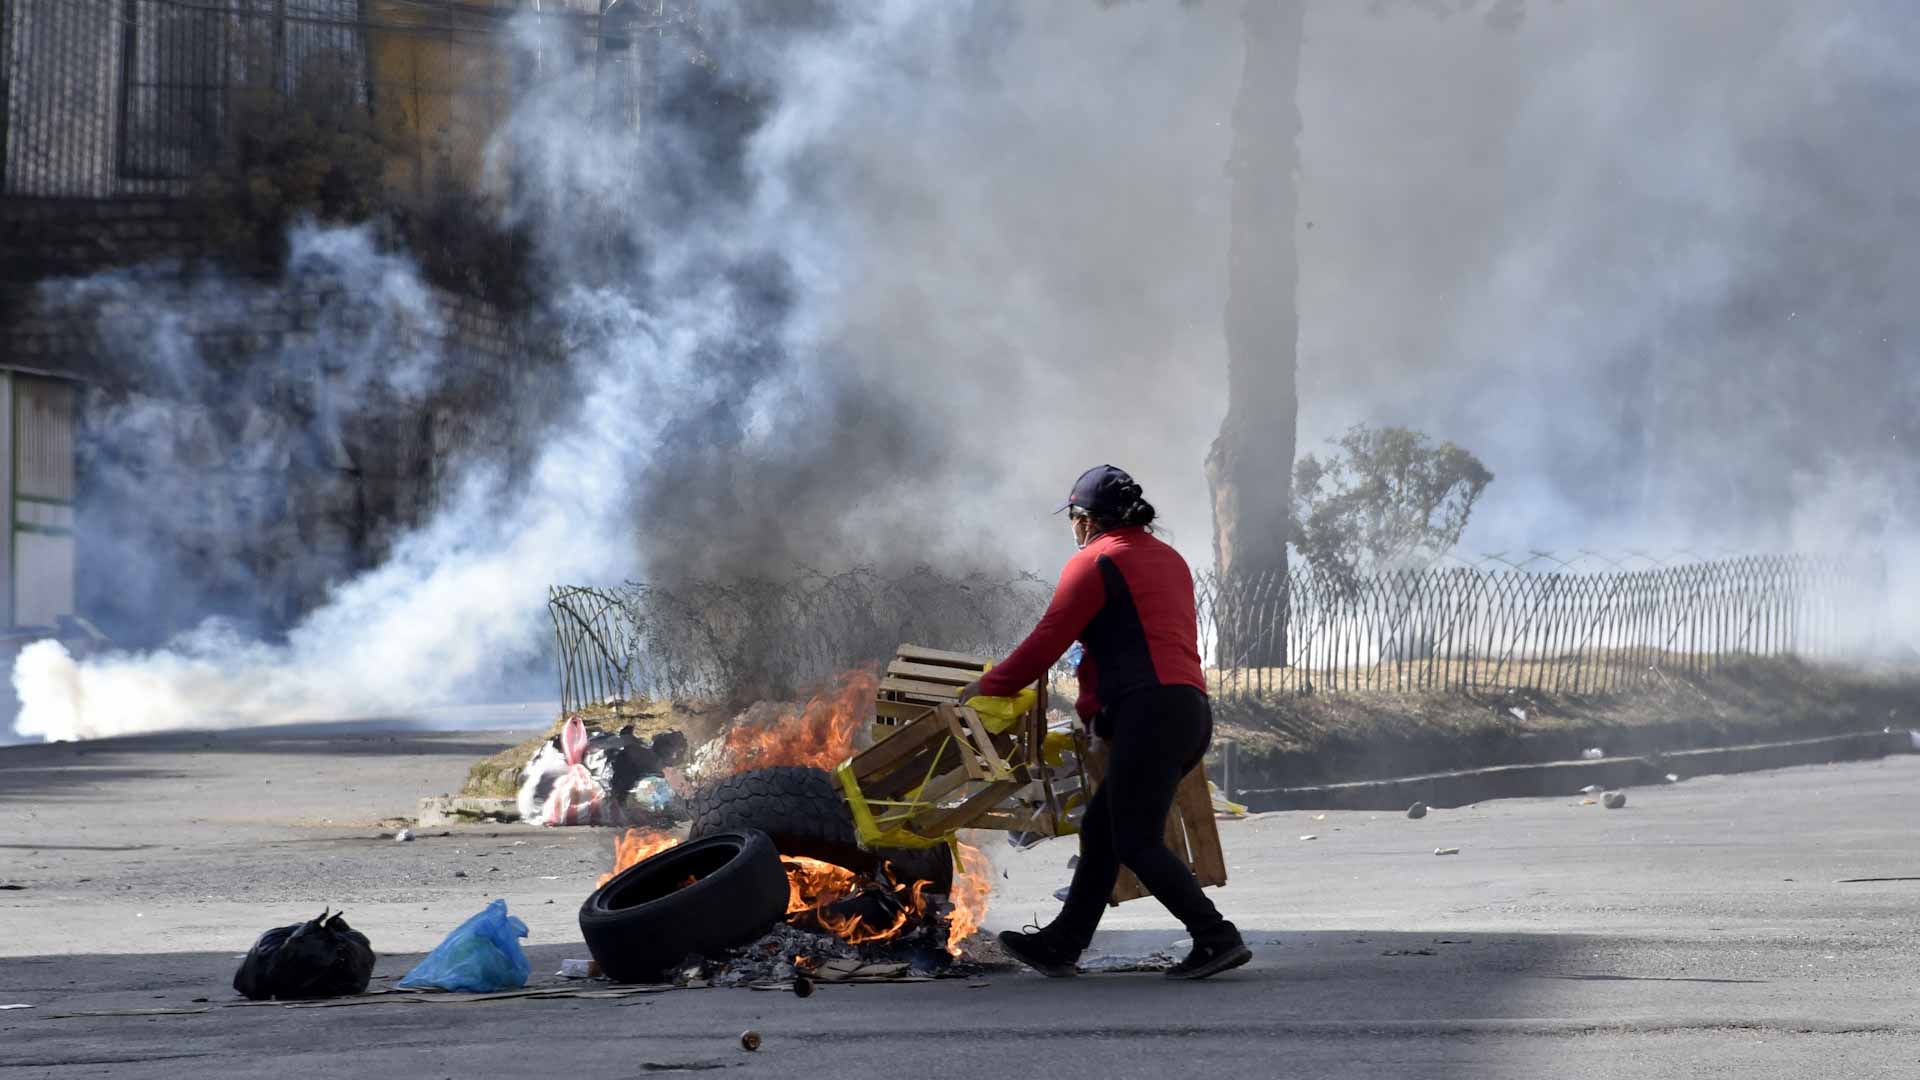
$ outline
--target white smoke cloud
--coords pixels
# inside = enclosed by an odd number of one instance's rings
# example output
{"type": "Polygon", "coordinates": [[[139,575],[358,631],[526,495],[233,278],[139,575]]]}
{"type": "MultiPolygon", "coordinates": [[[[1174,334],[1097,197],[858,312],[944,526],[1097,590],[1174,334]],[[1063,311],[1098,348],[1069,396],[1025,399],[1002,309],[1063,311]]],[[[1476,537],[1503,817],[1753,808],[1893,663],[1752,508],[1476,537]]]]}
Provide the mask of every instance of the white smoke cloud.
{"type": "MultiPolygon", "coordinates": [[[[723,274],[684,273],[688,264],[716,264],[687,250],[718,231],[688,238],[657,231],[648,237],[658,249],[645,268],[659,287],[647,291],[581,271],[548,298],[549,320],[564,335],[578,394],[574,409],[545,434],[524,485],[509,490],[495,471],[476,466],[431,521],[397,541],[385,563],[340,585],[277,644],[249,639],[213,622],[157,651],[74,659],[57,643],[39,642],[20,655],[12,678],[24,705],[14,727],[19,735],[57,740],[193,727],[226,727],[402,711],[460,698],[467,686],[536,653],[544,636],[543,590],[551,581],[604,580],[634,571],[633,501],[674,422],[714,405],[731,387],[712,372],[712,353],[764,328],[742,322],[739,289],[723,274]]],[[[637,147],[639,135],[541,122],[511,126],[516,159],[563,171],[551,184],[612,199],[621,185],[597,163],[637,147]]],[[[311,340],[308,355],[282,359],[360,371],[378,367],[418,389],[436,364],[433,349],[414,338],[410,353],[389,330],[394,320],[373,318],[361,334],[311,340]]],[[[848,99],[841,82],[859,80],[861,63],[806,64],[806,86],[782,94],[768,144],[754,155],[763,178],[775,177],[802,149],[808,122],[778,120],[787,113],[815,113],[848,99]]],[[[760,244],[779,248],[799,214],[777,185],[763,179],[729,217],[735,226],[760,230],[760,244]]],[[[388,310],[416,314],[424,290],[416,274],[391,257],[357,278],[360,293],[389,297],[388,310]]],[[[290,275],[308,258],[367,257],[354,230],[302,231],[290,275]]],[[[192,320],[246,308],[245,292],[206,280],[190,303],[170,307],[192,320]]],[[[210,364],[185,333],[169,339],[167,367],[176,375],[195,380],[210,364]]],[[[79,286],[88,295],[112,285],[120,301],[140,306],[139,283],[116,279],[79,286]]],[[[648,233],[658,222],[638,213],[613,219],[621,226],[648,233]]],[[[564,270],[569,269],[565,249],[549,252],[551,264],[564,270]]],[[[864,32],[885,34],[884,19],[864,32]]]]}
{"type": "MultiPolygon", "coordinates": [[[[668,108],[621,132],[605,128],[606,73],[566,70],[566,50],[528,26],[541,84],[512,114],[490,156],[507,217],[540,237],[545,310],[567,331],[576,407],[545,437],[525,483],[511,492],[484,468],[383,566],[348,582],[281,643],[193,638],[161,653],[70,661],[39,645],[16,667],[24,733],[58,737],[378,710],[456,699],[478,673],[534,656],[545,633],[540,592],[557,581],[777,571],[806,560],[1058,565],[1067,538],[1045,513],[1081,467],[1109,459],[1139,474],[1188,558],[1203,564],[1211,535],[1201,463],[1224,409],[1225,171],[1240,57],[1236,3],[889,3],[809,7],[774,27],[707,4],[715,64],[746,91],[731,98],[677,66],[668,108]],[[715,149],[699,107],[742,127],[738,147],[715,149]]],[[[1720,5],[1535,4],[1514,32],[1375,5],[1313,5],[1301,83],[1301,447],[1362,420],[1407,423],[1478,451],[1496,473],[1468,539],[1473,548],[1878,545],[1912,530],[1916,310],[1905,298],[1920,250],[1897,182],[1909,169],[1915,19],[1904,4],[1862,3],[1840,11],[1760,0],[1720,5]]],[[[393,261],[370,292],[405,298],[415,276],[393,261]]],[[[409,371],[435,371],[429,352],[371,349],[409,371]]],[[[309,249],[352,241],[321,231],[309,249]]]]}

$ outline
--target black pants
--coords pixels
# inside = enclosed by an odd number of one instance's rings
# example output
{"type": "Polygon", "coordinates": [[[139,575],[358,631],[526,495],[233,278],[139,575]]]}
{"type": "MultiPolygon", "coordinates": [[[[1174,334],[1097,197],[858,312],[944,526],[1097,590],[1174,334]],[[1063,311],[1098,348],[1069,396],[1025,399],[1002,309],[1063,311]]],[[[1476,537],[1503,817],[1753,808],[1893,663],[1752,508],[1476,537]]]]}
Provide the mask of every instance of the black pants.
{"type": "Polygon", "coordinates": [[[1111,752],[1107,773],[1091,800],[1082,819],[1080,857],[1064,907],[1049,929],[1066,944],[1082,950],[1089,944],[1106,907],[1123,864],[1198,940],[1219,935],[1229,927],[1183,861],[1166,847],[1164,829],[1180,780],[1201,762],[1212,736],[1212,715],[1206,695],[1190,686],[1166,686],[1138,690],[1109,707],[1100,728],[1110,731],[1111,752]]]}

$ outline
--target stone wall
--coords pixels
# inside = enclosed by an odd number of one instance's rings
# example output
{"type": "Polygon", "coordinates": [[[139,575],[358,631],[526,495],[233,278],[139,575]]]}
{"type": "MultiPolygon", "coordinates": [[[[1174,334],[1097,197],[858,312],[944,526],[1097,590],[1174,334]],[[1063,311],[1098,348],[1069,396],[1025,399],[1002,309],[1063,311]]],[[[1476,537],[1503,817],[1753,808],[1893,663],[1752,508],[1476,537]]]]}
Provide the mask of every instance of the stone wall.
{"type": "Polygon", "coordinates": [[[194,255],[202,250],[203,215],[189,202],[164,199],[123,198],[113,199],[0,198],[0,281],[25,282],[49,276],[79,274],[113,266],[194,255]]]}

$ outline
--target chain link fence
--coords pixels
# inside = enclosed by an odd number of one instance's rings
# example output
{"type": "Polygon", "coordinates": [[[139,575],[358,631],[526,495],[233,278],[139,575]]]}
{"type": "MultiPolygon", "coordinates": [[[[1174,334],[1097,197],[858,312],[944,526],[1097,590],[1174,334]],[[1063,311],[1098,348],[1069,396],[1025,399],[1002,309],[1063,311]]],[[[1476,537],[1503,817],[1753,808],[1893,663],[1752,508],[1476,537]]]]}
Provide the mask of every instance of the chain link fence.
{"type": "MultiPolygon", "coordinates": [[[[1308,570],[1230,581],[1205,573],[1196,580],[1196,611],[1211,691],[1224,699],[1349,692],[1525,689],[1580,694],[1616,692],[1676,674],[1703,675],[1734,656],[1832,657],[1861,639],[1863,614],[1883,587],[1884,571],[1874,559],[1784,555],[1667,564],[1650,557],[1530,555],[1335,581],[1308,570]]],[[[563,707],[638,696],[746,698],[787,695],[849,668],[882,660],[907,641],[998,657],[1018,643],[1045,607],[1051,587],[1041,578],[949,578],[927,570],[894,578],[861,570],[835,575],[811,573],[787,582],[702,583],[676,588],[630,583],[616,588],[554,587],[548,599],[557,637],[563,707]]]]}

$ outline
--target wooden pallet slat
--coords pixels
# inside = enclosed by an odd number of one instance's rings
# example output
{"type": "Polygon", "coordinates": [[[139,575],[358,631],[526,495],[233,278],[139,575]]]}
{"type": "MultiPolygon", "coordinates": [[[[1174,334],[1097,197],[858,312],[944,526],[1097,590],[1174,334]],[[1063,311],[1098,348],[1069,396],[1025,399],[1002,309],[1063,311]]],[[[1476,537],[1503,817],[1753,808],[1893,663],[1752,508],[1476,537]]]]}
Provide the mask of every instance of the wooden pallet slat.
{"type": "Polygon", "coordinates": [[[1202,886],[1219,886],[1227,883],[1227,872],[1211,793],[1203,766],[1189,773],[1176,792],[1176,811],[1184,824],[1188,861],[1202,886]]]}
{"type": "Polygon", "coordinates": [[[878,691],[883,694],[932,698],[947,702],[955,702],[959,688],[965,683],[956,684],[932,682],[889,675],[879,684],[878,691]]]}
{"type": "Polygon", "coordinates": [[[991,660],[966,654],[912,645],[901,645],[896,652],[897,658],[927,664],[949,666],[973,669],[977,673],[984,672],[991,660]]]}
{"type": "Polygon", "coordinates": [[[938,684],[959,687],[978,679],[983,672],[971,669],[915,663],[896,659],[887,666],[886,674],[938,684]]]}

